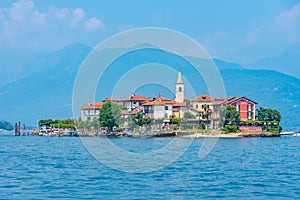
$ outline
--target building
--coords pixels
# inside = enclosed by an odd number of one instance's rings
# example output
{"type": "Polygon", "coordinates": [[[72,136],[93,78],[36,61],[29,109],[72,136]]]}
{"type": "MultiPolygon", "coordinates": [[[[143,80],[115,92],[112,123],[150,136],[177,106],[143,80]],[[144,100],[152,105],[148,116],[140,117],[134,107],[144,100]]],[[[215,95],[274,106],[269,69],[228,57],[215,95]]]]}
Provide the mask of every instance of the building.
{"type": "Polygon", "coordinates": [[[145,117],[154,118],[154,119],[161,118],[169,118],[173,116],[173,104],[177,103],[173,100],[165,98],[160,95],[156,96],[158,97],[153,98],[153,100],[147,102],[143,104],[142,103],[143,109],[144,114],[145,112],[145,117]]]}
{"type": "Polygon", "coordinates": [[[175,95],[176,93],[175,101],[181,103],[185,102],[184,101],[184,84],[182,78],[181,71],[179,68],[178,73],[176,85],[175,92],[176,92],[175,95]]]}
{"type": "Polygon", "coordinates": [[[208,106],[208,110],[212,111],[213,109],[213,104],[215,100],[215,99],[204,93],[202,95],[192,100],[191,101],[191,106],[195,109],[201,113],[204,113],[205,111],[205,106],[208,106]]]}
{"type": "Polygon", "coordinates": [[[234,97],[230,99],[228,99],[226,103],[232,106],[236,107],[237,111],[240,113],[241,121],[254,120],[255,120],[255,116],[256,116],[255,112],[256,108],[255,108],[257,103],[245,97],[234,97]]]}
{"type": "Polygon", "coordinates": [[[257,103],[253,101],[248,98],[244,97],[232,97],[228,98],[224,98],[216,99],[215,100],[212,105],[213,105],[213,112],[212,117],[215,118],[219,118],[219,110],[220,106],[230,105],[235,107],[240,114],[241,121],[254,120],[255,120],[256,112],[255,113],[257,103]]]}
{"type": "Polygon", "coordinates": [[[151,99],[144,96],[134,94],[128,98],[123,99],[120,101],[122,101],[124,106],[130,111],[130,110],[134,110],[134,109],[151,100],[151,99]]]}
{"type": "Polygon", "coordinates": [[[99,113],[101,108],[104,103],[105,102],[94,102],[92,103],[90,102],[86,104],[81,107],[81,119],[84,121],[91,121],[95,118],[99,117],[99,113]]]}

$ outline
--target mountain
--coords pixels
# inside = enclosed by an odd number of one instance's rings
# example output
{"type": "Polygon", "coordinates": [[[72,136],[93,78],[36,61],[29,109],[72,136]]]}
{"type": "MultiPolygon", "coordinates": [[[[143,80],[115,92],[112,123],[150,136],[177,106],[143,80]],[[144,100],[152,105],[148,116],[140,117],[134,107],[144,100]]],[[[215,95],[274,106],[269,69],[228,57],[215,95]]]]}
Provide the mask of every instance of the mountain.
{"type": "MultiPolygon", "coordinates": [[[[72,117],[72,98],[73,84],[77,73],[81,64],[87,55],[91,52],[92,48],[81,44],[75,44],[66,47],[60,50],[39,56],[26,66],[25,77],[19,81],[12,83],[0,88],[0,119],[6,120],[11,122],[22,121],[29,125],[36,124],[37,120],[44,118],[63,118],[72,117]]],[[[279,72],[268,70],[251,70],[243,68],[242,66],[234,63],[230,63],[217,59],[213,59],[219,69],[223,79],[227,96],[246,96],[260,104],[258,106],[268,107],[280,110],[283,119],[282,124],[286,130],[295,130],[299,127],[298,122],[298,113],[300,113],[300,79],[279,72]]],[[[161,50],[148,50],[150,51],[135,52],[117,60],[111,64],[113,66],[107,70],[108,76],[103,78],[105,81],[105,91],[97,91],[95,99],[100,100],[108,94],[110,89],[122,74],[130,69],[130,67],[138,65],[142,63],[150,63],[154,61],[176,68],[187,65],[186,60],[170,54],[165,57],[160,56],[165,53],[161,50]]],[[[204,80],[195,80],[192,70],[184,71],[185,67],[182,74],[190,77],[191,84],[195,84],[199,89],[197,96],[204,92],[208,93],[204,80]]],[[[147,96],[152,94],[148,87],[143,94],[147,96]]],[[[105,53],[114,53],[114,49],[107,49],[105,53]]],[[[98,83],[102,85],[102,80],[98,83]]],[[[170,99],[174,96],[168,96],[170,99]]],[[[201,63],[207,62],[202,60],[201,63]]]]}
{"type": "Polygon", "coordinates": [[[290,75],[300,78],[300,64],[299,60],[300,56],[300,44],[294,44],[294,45],[283,51],[283,52],[276,56],[272,57],[266,57],[259,60],[255,62],[248,64],[247,63],[247,67],[251,68],[264,69],[271,69],[290,75]]]}
{"type": "Polygon", "coordinates": [[[12,122],[20,121],[24,122],[28,125],[36,125],[38,120],[42,118],[66,118],[71,116],[72,112],[71,108],[73,83],[77,72],[82,62],[92,49],[89,47],[84,45],[76,44],[64,48],[60,50],[39,56],[29,64],[26,66],[26,70],[24,73],[26,77],[16,82],[12,83],[0,88],[0,118],[12,122]]]}

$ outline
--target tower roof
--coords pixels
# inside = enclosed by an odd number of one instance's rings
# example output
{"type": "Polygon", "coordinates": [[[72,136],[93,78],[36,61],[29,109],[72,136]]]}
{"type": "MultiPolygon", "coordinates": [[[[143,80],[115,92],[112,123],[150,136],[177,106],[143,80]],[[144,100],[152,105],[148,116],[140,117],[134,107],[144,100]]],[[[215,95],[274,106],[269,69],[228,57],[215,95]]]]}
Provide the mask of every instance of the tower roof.
{"type": "Polygon", "coordinates": [[[181,71],[179,67],[178,71],[177,84],[182,84],[183,83],[182,78],[181,71]]]}

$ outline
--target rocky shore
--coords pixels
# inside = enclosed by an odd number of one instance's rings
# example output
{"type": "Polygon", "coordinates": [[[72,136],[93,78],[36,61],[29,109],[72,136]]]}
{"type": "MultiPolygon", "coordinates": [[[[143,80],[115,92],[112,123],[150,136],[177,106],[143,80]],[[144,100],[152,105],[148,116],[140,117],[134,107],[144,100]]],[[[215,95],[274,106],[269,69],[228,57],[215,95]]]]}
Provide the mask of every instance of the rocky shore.
{"type": "Polygon", "coordinates": [[[177,137],[190,138],[242,138],[259,137],[280,137],[280,134],[276,134],[268,132],[257,132],[253,133],[231,133],[227,134],[219,133],[195,133],[183,135],[177,137]]]}
{"type": "Polygon", "coordinates": [[[160,137],[166,137],[187,138],[243,138],[264,137],[280,137],[280,134],[277,134],[269,132],[248,132],[230,133],[226,134],[220,131],[195,132],[186,131],[182,131],[154,132],[156,133],[151,132],[135,133],[131,133],[115,132],[107,134],[99,134],[95,132],[91,131],[93,132],[79,132],[79,136],[84,137],[84,136],[91,137],[132,137],[139,138],[160,137]]]}

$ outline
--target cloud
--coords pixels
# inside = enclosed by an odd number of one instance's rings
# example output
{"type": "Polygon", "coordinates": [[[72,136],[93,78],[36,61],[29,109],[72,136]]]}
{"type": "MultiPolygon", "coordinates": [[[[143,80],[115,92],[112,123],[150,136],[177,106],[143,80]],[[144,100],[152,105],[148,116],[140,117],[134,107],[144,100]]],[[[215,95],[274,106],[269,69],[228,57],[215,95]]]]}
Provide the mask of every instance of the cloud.
{"type": "Polygon", "coordinates": [[[62,8],[50,7],[44,12],[36,8],[34,2],[30,0],[19,0],[6,7],[0,8],[0,42],[3,49],[4,44],[5,44],[11,47],[30,46],[37,45],[53,35],[59,37],[70,34],[76,30],[76,33],[82,34],[100,30],[104,27],[103,21],[95,17],[87,17],[83,8],[62,8]]]}
{"type": "Polygon", "coordinates": [[[102,21],[94,17],[91,18],[85,22],[86,25],[86,29],[90,31],[93,31],[98,29],[102,27],[103,25],[102,21]]]}
{"type": "Polygon", "coordinates": [[[278,13],[269,19],[263,19],[256,24],[258,25],[240,33],[230,30],[223,30],[217,31],[199,39],[203,44],[203,45],[213,57],[216,57],[231,61],[238,62],[242,64],[252,63],[257,60],[266,57],[273,57],[282,54],[286,49],[290,49],[294,44],[300,43],[300,2],[291,8],[278,13]]]}
{"type": "Polygon", "coordinates": [[[290,9],[282,12],[272,18],[272,20],[263,22],[256,28],[249,33],[246,38],[246,42],[250,44],[251,43],[255,44],[260,43],[265,44],[271,42],[277,42],[282,41],[280,42],[287,43],[300,42],[300,3],[290,9]]]}
{"type": "Polygon", "coordinates": [[[73,17],[77,19],[83,19],[85,17],[85,13],[83,9],[82,8],[78,8],[74,10],[73,13],[73,17]]]}

